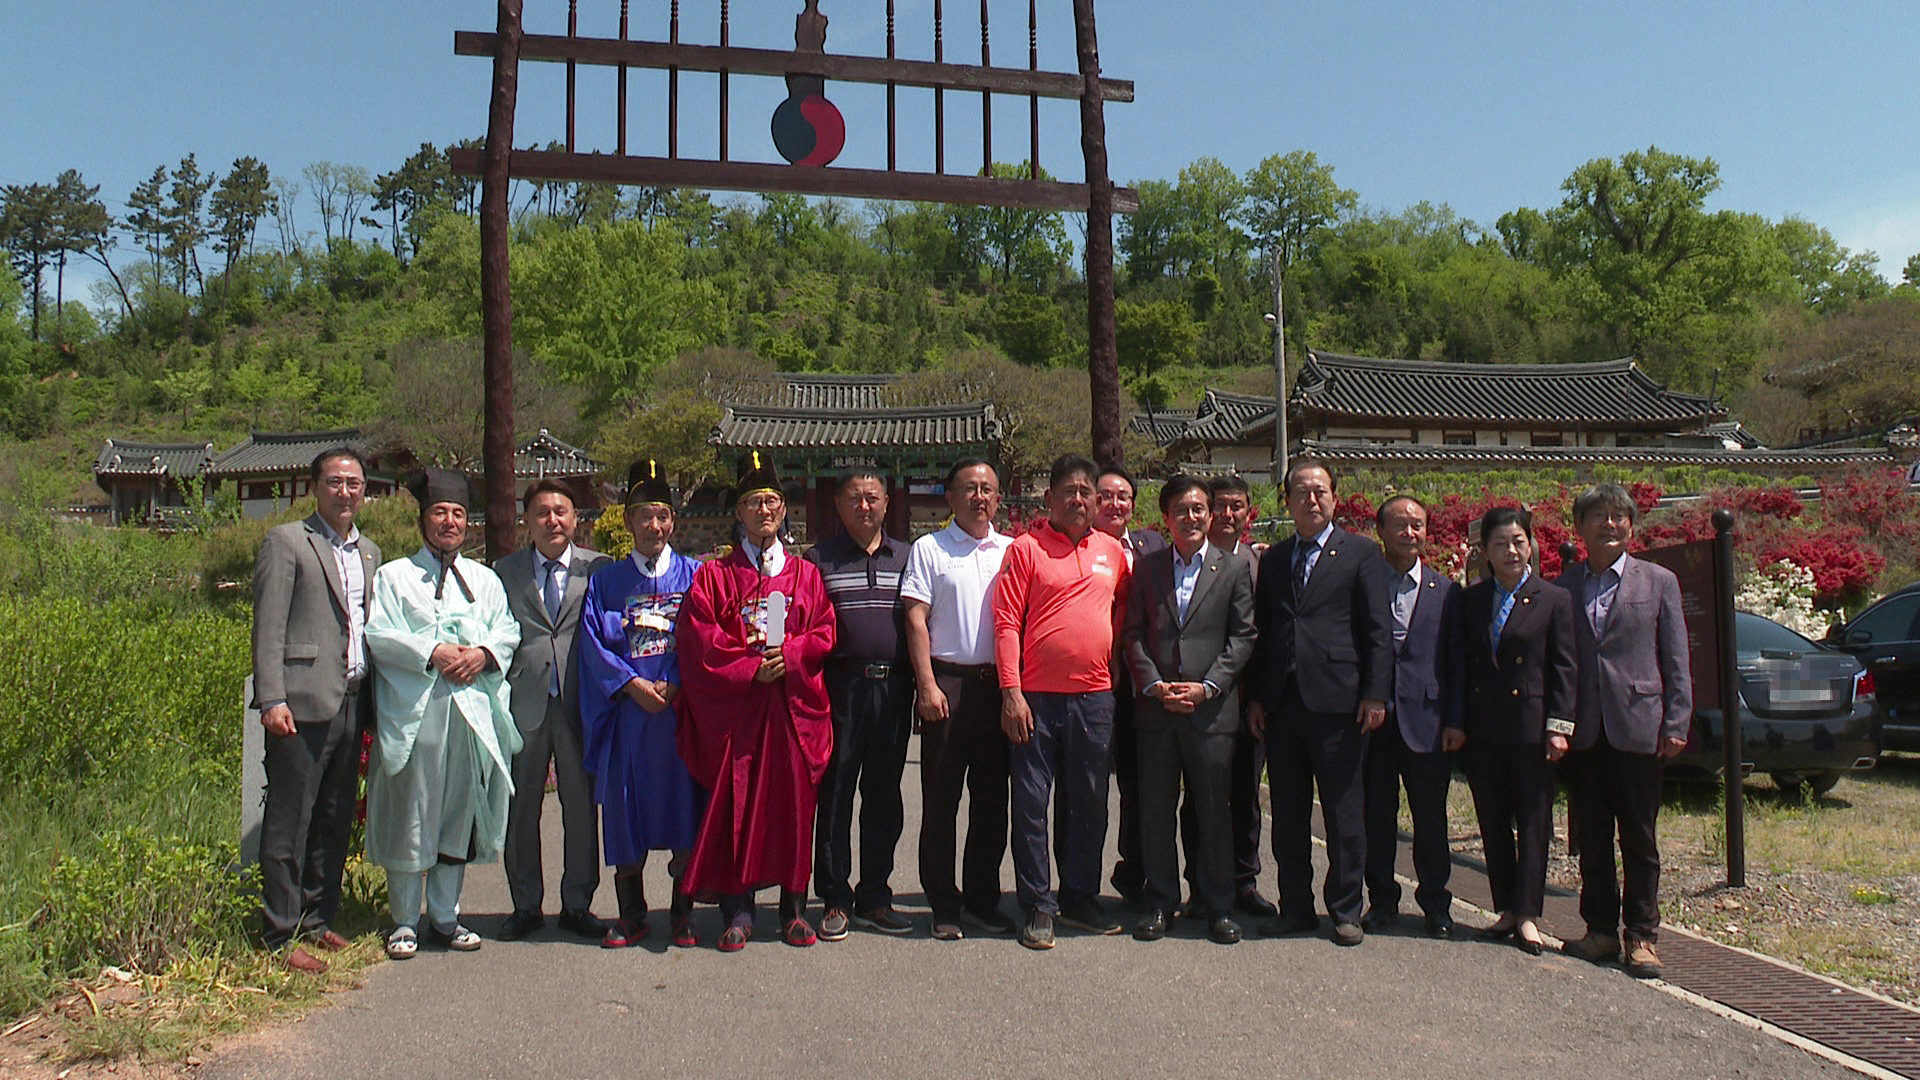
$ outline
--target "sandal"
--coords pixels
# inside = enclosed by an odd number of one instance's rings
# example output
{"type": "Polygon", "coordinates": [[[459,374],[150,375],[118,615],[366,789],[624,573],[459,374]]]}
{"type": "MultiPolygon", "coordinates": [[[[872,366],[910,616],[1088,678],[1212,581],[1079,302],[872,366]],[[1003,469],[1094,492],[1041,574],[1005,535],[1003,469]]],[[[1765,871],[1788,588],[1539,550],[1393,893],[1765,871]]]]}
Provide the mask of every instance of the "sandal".
{"type": "Polygon", "coordinates": [[[803,917],[797,915],[787,921],[783,929],[783,940],[791,946],[805,947],[814,945],[818,939],[815,928],[803,917]]]}
{"type": "Polygon", "coordinates": [[[727,927],[721,935],[717,943],[717,949],[722,952],[733,952],[741,950],[750,938],[750,928],[733,925],[727,927]]]}
{"type": "Polygon", "coordinates": [[[478,934],[462,925],[456,924],[451,931],[442,930],[437,926],[429,924],[427,930],[428,940],[443,947],[456,951],[471,952],[479,950],[482,945],[482,939],[478,934]]]}
{"type": "Polygon", "coordinates": [[[388,936],[385,947],[386,955],[393,960],[403,960],[411,958],[417,953],[419,946],[418,939],[413,928],[406,926],[398,926],[388,936]]]}

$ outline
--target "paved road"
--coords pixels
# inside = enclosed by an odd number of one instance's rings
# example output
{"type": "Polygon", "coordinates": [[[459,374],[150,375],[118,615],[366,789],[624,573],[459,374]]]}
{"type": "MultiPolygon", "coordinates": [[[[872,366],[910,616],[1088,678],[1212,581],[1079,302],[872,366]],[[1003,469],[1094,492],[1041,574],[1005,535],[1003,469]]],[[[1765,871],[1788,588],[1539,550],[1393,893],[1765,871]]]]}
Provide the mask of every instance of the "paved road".
{"type": "MultiPolygon", "coordinates": [[[[651,947],[610,951],[549,931],[518,944],[489,941],[478,954],[428,953],[374,970],[363,990],[340,995],[325,1010],[212,1051],[198,1073],[212,1080],[295,1077],[430,1080],[633,1077],[1082,1077],[1246,1076],[1308,1078],[1409,1076],[1429,1080],[1564,1076],[1585,1080],[1843,1077],[1855,1074],[1622,976],[1559,957],[1530,958],[1509,946],[1376,934],[1358,949],[1340,949],[1324,939],[1250,940],[1233,948],[1213,945],[1191,930],[1153,945],[1065,932],[1053,953],[1033,953],[1004,938],[938,942],[926,937],[923,898],[912,892],[899,900],[919,917],[919,933],[903,940],[857,931],[847,940],[798,950],[776,942],[768,909],[754,942],[738,954],[667,948],[664,913],[656,912],[651,947]]],[[[509,906],[500,869],[489,865],[471,873],[465,896],[469,924],[489,934],[509,906]]],[[[896,884],[913,882],[917,771],[908,768],[909,836],[902,842],[896,884]]],[[[557,805],[548,796],[548,881],[557,882],[557,805]]],[[[647,890],[658,905],[667,896],[663,860],[655,860],[647,890]]],[[[709,944],[718,925],[710,907],[699,916],[709,944]]],[[[611,914],[611,885],[604,882],[596,910],[611,914]]]]}

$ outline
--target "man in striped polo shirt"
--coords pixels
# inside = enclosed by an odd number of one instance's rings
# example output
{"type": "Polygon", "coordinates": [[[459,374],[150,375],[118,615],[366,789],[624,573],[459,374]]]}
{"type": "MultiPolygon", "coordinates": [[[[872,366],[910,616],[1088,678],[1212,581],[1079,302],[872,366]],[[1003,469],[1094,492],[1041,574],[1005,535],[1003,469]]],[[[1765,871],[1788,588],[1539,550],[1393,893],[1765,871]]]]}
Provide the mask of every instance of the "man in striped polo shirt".
{"type": "Polygon", "coordinates": [[[911,726],[914,681],[906,659],[900,584],[910,546],[884,533],[888,500],[885,482],[876,469],[859,467],[842,474],[835,502],[843,533],[817,544],[804,555],[820,572],[836,618],[836,643],[824,670],[834,729],[833,755],[820,787],[815,832],[815,888],[825,907],[818,935],[827,942],[846,938],[850,921],[885,934],[905,934],[913,924],[893,908],[889,880],[904,823],[901,786],[911,726]],[[861,799],[859,881],[854,887],[851,831],[856,791],[861,799]]]}
{"type": "Polygon", "coordinates": [[[1040,950],[1054,947],[1053,919],[1100,934],[1114,934],[1122,929],[1099,904],[1114,717],[1111,665],[1116,604],[1123,603],[1129,575],[1125,549],[1112,536],[1091,528],[1097,468],[1083,456],[1066,454],[1052,465],[1047,495],[1048,519],[1009,546],[996,585],[993,610],[995,654],[1002,695],[1002,726],[1011,742],[1013,846],[1017,899],[1028,917],[1021,944],[1040,950]],[[1060,791],[1059,852],[1060,890],[1056,898],[1049,861],[1049,813],[1057,783],[1060,791]]]}

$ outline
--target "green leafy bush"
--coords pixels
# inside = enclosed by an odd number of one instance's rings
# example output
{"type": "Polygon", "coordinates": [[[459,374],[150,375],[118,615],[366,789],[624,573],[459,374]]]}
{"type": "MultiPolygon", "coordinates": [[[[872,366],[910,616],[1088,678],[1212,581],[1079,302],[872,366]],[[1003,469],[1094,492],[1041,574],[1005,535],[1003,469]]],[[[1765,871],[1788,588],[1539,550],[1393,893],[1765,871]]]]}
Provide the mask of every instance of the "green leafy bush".
{"type": "Polygon", "coordinates": [[[258,907],[258,867],[236,872],[237,850],[235,843],[197,844],[175,835],[161,837],[143,826],[131,825],[103,834],[91,848],[67,855],[54,869],[40,933],[54,971],[81,972],[105,963],[144,973],[158,973],[199,945],[244,940],[246,917],[258,907]]]}

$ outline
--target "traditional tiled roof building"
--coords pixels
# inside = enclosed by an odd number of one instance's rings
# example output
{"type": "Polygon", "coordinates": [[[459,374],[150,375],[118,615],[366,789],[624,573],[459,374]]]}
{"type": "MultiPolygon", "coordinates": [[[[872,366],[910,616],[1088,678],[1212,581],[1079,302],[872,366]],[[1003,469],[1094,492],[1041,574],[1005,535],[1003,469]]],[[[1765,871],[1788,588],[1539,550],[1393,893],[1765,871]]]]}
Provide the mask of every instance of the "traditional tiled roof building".
{"type": "Polygon", "coordinates": [[[231,483],[247,518],[265,518],[290,508],[295,501],[310,494],[311,463],[319,453],[342,446],[350,447],[368,460],[367,496],[379,498],[396,490],[395,468],[404,464],[401,454],[380,454],[377,440],[353,428],[306,432],[275,432],[251,431],[246,439],[216,457],[208,471],[211,487],[231,483]]]}
{"type": "Polygon", "coordinates": [[[93,468],[94,480],[109,497],[109,520],[115,524],[148,519],[164,508],[186,508],[188,496],[181,483],[201,481],[213,459],[213,443],[150,443],[109,438],[97,456],[93,468]]]}

